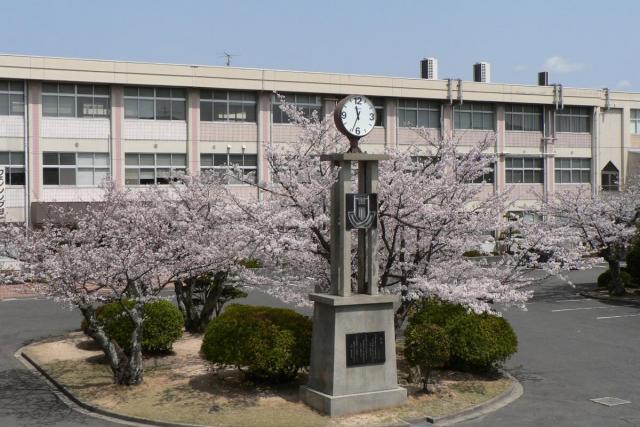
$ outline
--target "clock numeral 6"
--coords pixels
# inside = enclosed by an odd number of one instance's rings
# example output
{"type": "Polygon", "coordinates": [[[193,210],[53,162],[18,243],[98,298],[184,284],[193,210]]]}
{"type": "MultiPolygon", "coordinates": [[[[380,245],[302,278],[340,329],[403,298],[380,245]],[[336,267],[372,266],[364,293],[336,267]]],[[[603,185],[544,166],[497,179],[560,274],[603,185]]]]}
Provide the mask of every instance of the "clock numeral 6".
{"type": "Polygon", "coordinates": [[[344,119],[346,119],[347,115],[347,113],[343,111],[341,114],[341,118],[344,119]]]}
{"type": "Polygon", "coordinates": [[[359,127],[356,127],[355,129],[355,133],[358,135],[360,135],[361,131],[359,127]]]}

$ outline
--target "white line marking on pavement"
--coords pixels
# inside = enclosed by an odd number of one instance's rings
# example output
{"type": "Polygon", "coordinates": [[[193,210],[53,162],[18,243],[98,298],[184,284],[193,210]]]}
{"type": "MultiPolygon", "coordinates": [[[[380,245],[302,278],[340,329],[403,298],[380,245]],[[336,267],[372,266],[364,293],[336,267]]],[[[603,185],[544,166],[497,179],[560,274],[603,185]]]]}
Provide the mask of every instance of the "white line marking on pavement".
{"type": "Polygon", "coordinates": [[[604,319],[621,318],[626,317],[631,317],[640,316],[640,314],[630,314],[626,315],[609,316],[605,317],[598,317],[595,319],[599,320],[604,319]]]}
{"type": "Polygon", "coordinates": [[[571,299],[557,300],[554,302],[585,302],[589,300],[585,298],[581,298],[583,299],[571,299]]]}
{"type": "Polygon", "coordinates": [[[621,305],[619,306],[611,306],[587,307],[573,308],[561,309],[551,310],[551,312],[556,312],[573,311],[581,310],[602,309],[614,309],[618,307],[630,307],[633,305],[621,305]]]}

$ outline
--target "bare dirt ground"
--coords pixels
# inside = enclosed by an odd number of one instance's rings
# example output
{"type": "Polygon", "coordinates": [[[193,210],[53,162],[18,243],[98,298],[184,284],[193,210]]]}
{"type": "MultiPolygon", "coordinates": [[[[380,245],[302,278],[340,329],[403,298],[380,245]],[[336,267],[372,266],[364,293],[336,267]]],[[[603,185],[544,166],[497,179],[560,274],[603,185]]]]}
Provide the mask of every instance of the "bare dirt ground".
{"type": "Polygon", "coordinates": [[[326,417],[310,409],[298,400],[298,386],[306,382],[306,375],[300,375],[296,383],[276,386],[254,383],[246,380],[234,369],[218,369],[198,356],[202,337],[186,335],[174,345],[173,352],[164,356],[145,357],[145,383],[134,387],[115,386],[112,382],[111,373],[101,352],[90,339],[78,331],[65,337],[32,344],[25,349],[26,353],[60,383],[85,402],[109,411],[137,417],[183,423],[232,426],[368,426],[389,424],[402,419],[445,415],[488,400],[505,391],[511,384],[510,379],[500,378],[494,379],[448,371],[440,371],[435,374],[439,383],[438,391],[428,395],[421,392],[419,386],[406,382],[405,368],[400,358],[401,384],[409,390],[409,401],[401,407],[345,417],[333,418],[326,417]]]}

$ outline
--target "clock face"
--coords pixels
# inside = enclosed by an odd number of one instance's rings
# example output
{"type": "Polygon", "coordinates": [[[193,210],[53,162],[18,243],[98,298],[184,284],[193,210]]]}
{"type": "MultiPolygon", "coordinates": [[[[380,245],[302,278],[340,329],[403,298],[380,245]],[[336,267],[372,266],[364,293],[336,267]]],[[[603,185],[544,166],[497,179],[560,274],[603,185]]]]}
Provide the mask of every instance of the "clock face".
{"type": "Polygon", "coordinates": [[[367,97],[356,95],[346,99],[342,106],[336,119],[341,123],[336,123],[340,129],[355,137],[362,137],[369,133],[375,125],[376,119],[376,112],[373,104],[367,97]]]}

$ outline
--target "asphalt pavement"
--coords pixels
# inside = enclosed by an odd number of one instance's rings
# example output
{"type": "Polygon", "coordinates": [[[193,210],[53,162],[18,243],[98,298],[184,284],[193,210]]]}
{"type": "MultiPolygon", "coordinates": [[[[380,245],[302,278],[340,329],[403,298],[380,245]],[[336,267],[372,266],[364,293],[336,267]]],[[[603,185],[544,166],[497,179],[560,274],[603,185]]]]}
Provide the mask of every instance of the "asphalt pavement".
{"type": "MultiPolygon", "coordinates": [[[[522,426],[640,426],[640,307],[607,303],[581,297],[577,293],[586,286],[582,283],[593,283],[601,269],[587,272],[573,272],[569,275],[577,285],[573,288],[554,279],[538,287],[534,298],[528,305],[528,311],[510,310],[503,312],[516,330],[519,341],[519,352],[507,362],[506,368],[524,385],[524,396],[496,412],[460,425],[469,426],[513,427],[522,426]],[[609,407],[595,403],[590,398],[615,397],[632,403],[609,407]]],[[[17,350],[30,342],[78,328],[80,317],[77,312],[66,310],[53,302],[42,300],[0,301],[0,426],[113,426],[120,425],[78,413],[59,400],[43,380],[24,367],[13,355],[17,350]]],[[[280,301],[256,292],[247,299],[247,303],[284,306],[280,301]]]]}

